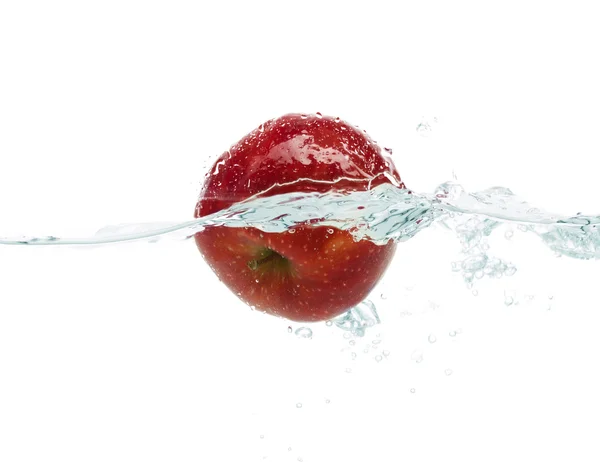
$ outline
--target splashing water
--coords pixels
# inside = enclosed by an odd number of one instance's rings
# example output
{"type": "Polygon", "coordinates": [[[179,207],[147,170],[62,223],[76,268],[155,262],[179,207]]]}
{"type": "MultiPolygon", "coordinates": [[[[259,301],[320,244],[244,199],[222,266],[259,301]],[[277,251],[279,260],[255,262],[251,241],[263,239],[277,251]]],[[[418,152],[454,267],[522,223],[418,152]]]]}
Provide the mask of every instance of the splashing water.
{"type": "MultiPolygon", "coordinates": [[[[459,273],[470,289],[475,280],[485,277],[498,278],[512,275],[518,270],[515,266],[489,254],[488,237],[505,222],[517,224],[520,230],[537,235],[554,253],[577,259],[600,259],[600,216],[561,216],[536,209],[506,188],[496,187],[469,194],[458,183],[446,182],[437,187],[433,194],[418,194],[410,190],[384,184],[367,191],[343,193],[292,193],[269,197],[255,197],[212,215],[193,220],[171,223],[148,223],[128,224],[103,227],[91,238],[71,238],[48,236],[11,238],[0,237],[0,245],[65,245],[69,246],[96,245],[137,240],[144,240],[151,243],[166,239],[185,240],[207,227],[216,226],[241,227],[251,226],[267,232],[281,233],[292,229],[297,225],[309,222],[317,226],[327,226],[349,231],[356,240],[367,239],[381,245],[393,240],[397,242],[408,241],[435,222],[455,234],[462,246],[460,260],[452,262],[452,270],[459,273]]],[[[374,304],[367,300],[331,321],[339,328],[357,337],[363,337],[366,330],[380,323],[374,304]]],[[[310,338],[308,331],[301,330],[295,333],[301,338],[310,338]]],[[[512,239],[512,231],[505,231],[505,239],[512,239]]]]}

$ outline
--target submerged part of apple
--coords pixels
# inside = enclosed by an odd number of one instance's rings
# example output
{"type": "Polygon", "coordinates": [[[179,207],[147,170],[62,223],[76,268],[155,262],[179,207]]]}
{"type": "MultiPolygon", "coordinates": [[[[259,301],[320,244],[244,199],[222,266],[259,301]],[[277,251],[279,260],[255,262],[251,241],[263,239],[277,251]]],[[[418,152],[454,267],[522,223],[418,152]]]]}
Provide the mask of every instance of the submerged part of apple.
{"type": "MultiPolygon", "coordinates": [[[[242,300],[258,310],[297,321],[318,321],[332,318],[361,302],[375,286],[392,260],[396,244],[377,245],[369,240],[355,241],[348,231],[311,224],[303,224],[281,233],[266,233],[254,228],[208,227],[195,235],[197,246],[204,258],[222,282],[242,300]]],[[[364,132],[338,119],[316,115],[291,114],[267,122],[246,136],[218,159],[207,176],[195,210],[195,217],[206,216],[256,195],[267,196],[292,192],[363,191],[386,182],[404,188],[403,184],[392,162],[364,132]]]]}

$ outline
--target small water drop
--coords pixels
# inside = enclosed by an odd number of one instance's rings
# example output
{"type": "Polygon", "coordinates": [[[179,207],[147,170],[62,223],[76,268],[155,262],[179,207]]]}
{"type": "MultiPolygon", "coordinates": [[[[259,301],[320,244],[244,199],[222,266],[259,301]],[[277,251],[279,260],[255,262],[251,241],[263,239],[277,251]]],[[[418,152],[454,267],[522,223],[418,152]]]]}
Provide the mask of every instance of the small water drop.
{"type": "Polygon", "coordinates": [[[262,439],[264,439],[264,435],[261,434],[260,437],[262,439]]]}
{"type": "Polygon", "coordinates": [[[330,402],[330,399],[326,399],[325,402],[326,404],[330,404],[331,400],[330,402]]]}
{"type": "Polygon", "coordinates": [[[379,362],[384,358],[380,355],[376,355],[375,358],[376,361],[379,362]]]}
{"type": "Polygon", "coordinates": [[[457,332],[454,330],[449,332],[449,336],[454,337],[457,335],[457,332]]]}
{"type": "Polygon", "coordinates": [[[292,451],[292,447],[288,447],[288,450],[289,452],[292,451]]]}
{"type": "Polygon", "coordinates": [[[476,296],[478,295],[478,290],[474,289],[472,292],[473,295],[476,296]]]}
{"type": "Polygon", "coordinates": [[[301,114],[301,119],[307,119],[308,117],[309,116],[305,114],[301,114]]]}
{"type": "Polygon", "coordinates": [[[351,355],[352,360],[355,360],[357,356],[357,354],[355,352],[352,352],[351,355]]]}
{"type": "Polygon", "coordinates": [[[328,228],[327,231],[328,234],[333,234],[334,232],[334,230],[332,228],[328,228]]]}
{"type": "Polygon", "coordinates": [[[419,363],[423,361],[423,351],[419,349],[415,350],[414,350],[411,355],[411,359],[419,363]]]}
{"type": "Polygon", "coordinates": [[[506,296],[504,302],[505,305],[508,306],[513,305],[514,301],[514,298],[511,296],[506,296]]]}
{"type": "Polygon", "coordinates": [[[333,324],[334,323],[330,320],[329,320],[325,322],[325,324],[327,327],[331,327],[333,324]]]}
{"type": "Polygon", "coordinates": [[[428,337],[428,342],[432,344],[436,342],[437,340],[436,336],[434,334],[430,334],[428,337]]]}
{"type": "Polygon", "coordinates": [[[390,351],[388,350],[383,350],[382,353],[384,357],[388,357],[390,355],[390,351]]]}
{"type": "Polygon", "coordinates": [[[322,114],[320,112],[316,112],[316,114],[315,114],[319,119],[322,118],[322,114]]]}
{"type": "Polygon", "coordinates": [[[296,404],[296,408],[298,408],[298,409],[303,407],[303,404],[300,402],[296,404]]]}
{"type": "Polygon", "coordinates": [[[386,296],[383,292],[382,294],[381,292],[380,297],[382,300],[386,300],[387,298],[387,294],[386,296]]]}
{"type": "Polygon", "coordinates": [[[444,371],[446,376],[448,376],[452,375],[453,371],[452,369],[447,369],[444,371]]]}
{"type": "Polygon", "coordinates": [[[411,388],[410,391],[411,393],[415,393],[416,392],[415,388],[411,388]]]}
{"type": "Polygon", "coordinates": [[[528,231],[528,227],[525,225],[520,225],[519,224],[518,229],[523,232],[527,232],[528,231]]]}
{"type": "Polygon", "coordinates": [[[506,231],[504,235],[507,240],[509,240],[513,237],[514,233],[512,230],[507,230],[509,231],[506,231]]]}
{"type": "Polygon", "coordinates": [[[307,327],[300,327],[295,331],[295,335],[301,338],[309,339],[312,338],[313,333],[311,329],[307,327]]]}
{"type": "Polygon", "coordinates": [[[292,228],[288,230],[289,235],[290,234],[294,234],[295,233],[295,229],[292,228]]]}
{"type": "Polygon", "coordinates": [[[355,340],[351,340],[348,342],[350,346],[354,346],[356,345],[356,341],[355,340]]]}
{"type": "Polygon", "coordinates": [[[394,153],[393,152],[392,148],[390,148],[385,147],[383,148],[390,156],[394,153]]]}
{"type": "Polygon", "coordinates": [[[293,330],[291,326],[288,326],[287,328],[287,332],[290,333],[292,333],[293,330]]]}
{"type": "Polygon", "coordinates": [[[350,368],[346,368],[345,371],[347,373],[351,373],[352,371],[352,369],[350,368]]]}

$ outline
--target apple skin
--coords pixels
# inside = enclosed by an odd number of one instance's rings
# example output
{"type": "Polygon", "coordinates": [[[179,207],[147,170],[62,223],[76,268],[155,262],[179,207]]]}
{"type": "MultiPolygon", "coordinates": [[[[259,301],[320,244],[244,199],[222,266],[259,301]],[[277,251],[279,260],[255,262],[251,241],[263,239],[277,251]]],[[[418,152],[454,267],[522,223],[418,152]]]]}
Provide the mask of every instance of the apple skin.
{"type": "MultiPolygon", "coordinates": [[[[255,228],[208,227],[194,235],[196,244],[204,259],[222,282],[244,302],[257,310],[295,321],[314,322],[332,318],[363,301],[381,278],[393,257],[397,245],[391,241],[381,246],[367,240],[355,241],[348,231],[312,224],[303,224],[282,233],[267,233],[255,228]]],[[[384,182],[405,188],[391,159],[383,154],[380,147],[362,131],[339,119],[319,115],[289,114],[268,121],[247,135],[219,158],[206,176],[195,210],[195,218],[207,216],[258,194],[262,197],[293,192],[365,191],[384,182]]]]}

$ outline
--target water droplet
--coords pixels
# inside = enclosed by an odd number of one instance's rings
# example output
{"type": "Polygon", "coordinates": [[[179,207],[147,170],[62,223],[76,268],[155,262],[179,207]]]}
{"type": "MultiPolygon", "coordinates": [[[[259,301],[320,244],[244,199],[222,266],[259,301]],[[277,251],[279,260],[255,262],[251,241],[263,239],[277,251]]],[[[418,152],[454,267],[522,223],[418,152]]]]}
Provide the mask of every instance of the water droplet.
{"type": "Polygon", "coordinates": [[[299,402],[299,403],[296,404],[296,408],[302,408],[303,406],[303,404],[299,402]]]}
{"type": "Polygon", "coordinates": [[[512,305],[514,302],[514,298],[511,296],[506,296],[504,302],[505,305],[508,306],[512,305]]]}
{"type": "Polygon", "coordinates": [[[436,336],[434,334],[430,334],[428,337],[428,342],[432,344],[436,342],[437,340],[436,336]]]}
{"type": "Polygon", "coordinates": [[[380,343],[381,343],[381,339],[374,339],[371,343],[374,345],[376,345],[380,343]]]}
{"type": "Polygon", "coordinates": [[[425,122],[420,122],[416,128],[416,130],[420,135],[424,136],[428,135],[431,131],[431,127],[429,123],[425,122]]]}
{"type": "Polygon", "coordinates": [[[472,292],[473,295],[476,296],[478,295],[478,290],[474,289],[472,292]]]}
{"type": "Polygon", "coordinates": [[[288,326],[287,328],[287,332],[290,333],[292,333],[293,330],[291,326],[288,326]]]}
{"type": "Polygon", "coordinates": [[[551,300],[555,299],[554,298],[554,296],[552,295],[548,295],[548,299],[551,300]]]}
{"type": "Polygon", "coordinates": [[[264,439],[264,435],[260,435],[260,438],[263,439],[264,439]]]}
{"type": "Polygon", "coordinates": [[[288,230],[289,235],[290,234],[294,234],[295,233],[295,229],[292,228],[288,230]]]}
{"type": "Polygon", "coordinates": [[[325,324],[327,327],[331,327],[333,324],[334,323],[330,320],[329,320],[325,322],[325,324]]]}
{"type": "Polygon", "coordinates": [[[411,393],[415,393],[416,392],[415,388],[411,388],[410,391],[411,393]]]}
{"type": "Polygon", "coordinates": [[[330,399],[326,399],[325,402],[326,404],[330,404],[331,400],[330,402],[330,399]]]}
{"type": "Polygon", "coordinates": [[[319,119],[322,118],[322,114],[320,112],[316,112],[317,119],[318,117],[319,119]]]}
{"type": "Polygon", "coordinates": [[[352,360],[355,360],[357,356],[357,354],[355,352],[352,352],[351,355],[352,360]]]}
{"type": "Polygon", "coordinates": [[[380,297],[382,300],[386,300],[387,299],[387,295],[386,295],[383,293],[381,293],[380,297]]]}
{"type": "Polygon", "coordinates": [[[375,358],[376,361],[379,362],[384,358],[380,355],[376,355],[375,358]]]}
{"type": "Polygon", "coordinates": [[[383,350],[382,353],[384,357],[388,357],[390,355],[390,351],[388,350],[383,350]]]}
{"type": "Polygon", "coordinates": [[[458,334],[457,333],[456,331],[450,331],[449,334],[449,336],[454,337],[458,334]]]}
{"type": "Polygon", "coordinates": [[[423,351],[419,349],[415,350],[414,350],[411,355],[411,359],[419,363],[423,361],[423,351]]]}
{"type": "Polygon", "coordinates": [[[328,228],[327,231],[327,233],[332,234],[334,233],[334,230],[332,228],[328,228]]]}
{"type": "Polygon", "coordinates": [[[523,232],[527,232],[528,231],[528,227],[525,225],[520,225],[519,224],[518,229],[523,232]]]}
{"type": "Polygon", "coordinates": [[[390,156],[394,153],[393,152],[392,148],[390,148],[385,147],[383,148],[390,156]]]}
{"type": "Polygon", "coordinates": [[[350,368],[346,368],[345,371],[347,373],[351,373],[352,371],[352,369],[350,368]]]}
{"type": "Polygon", "coordinates": [[[447,369],[444,371],[446,376],[448,376],[452,375],[453,371],[452,369],[447,369]]]}
{"type": "Polygon", "coordinates": [[[289,452],[292,451],[292,447],[288,447],[288,450],[289,452]]]}
{"type": "Polygon", "coordinates": [[[301,114],[301,119],[307,119],[308,117],[309,116],[305,114],[301,114]]]}
{"type": "Polygon", "coordinates": [[[512,230],[507,230],[509,231],[506,231],[504,235],[507,240],[509,240],[513,237],[514,233],[512,230]]]}
{"type": "Polygon", "coordinates": [[[311,329],[307,327],[301,327],[297,329],[296,328],[295,335],[299,337],[299,338],[303,338],[308,339],[312,338],[313,333],[311,329]]]}

